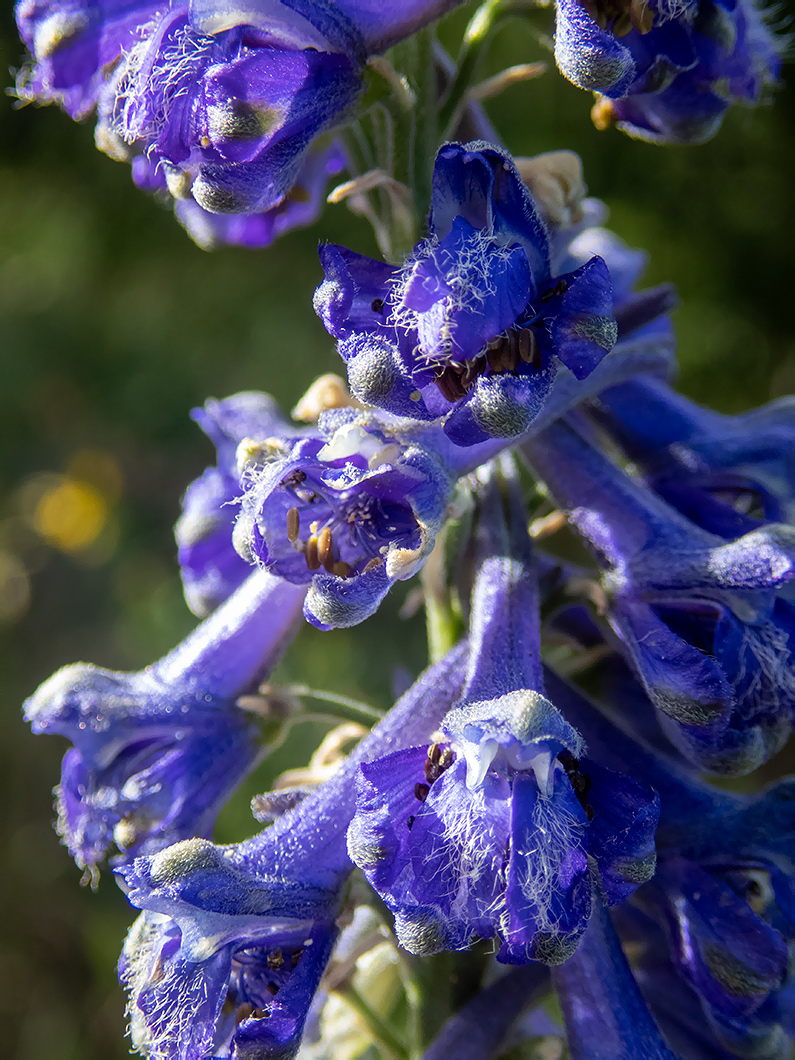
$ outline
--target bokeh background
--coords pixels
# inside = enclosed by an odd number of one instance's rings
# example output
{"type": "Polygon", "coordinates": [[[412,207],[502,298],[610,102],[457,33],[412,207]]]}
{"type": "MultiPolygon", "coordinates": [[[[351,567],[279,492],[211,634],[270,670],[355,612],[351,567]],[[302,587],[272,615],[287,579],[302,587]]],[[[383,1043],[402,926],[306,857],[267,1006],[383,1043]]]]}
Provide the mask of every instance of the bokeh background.
{"type": "MultiPolygon", "coordinates": [[[[94,150],[92,124],[77,126],[54,108],[19,108],[0,96],[0,757],[0,1041],[7,1060],[111,1060],[129,1054],[114,964],[132,913],[107,873],[96,895],[78,885],[80,874],[52,832],[52,787],[58,781],[62,741],[33,737],[20,719],[20,702],[57,667],[80,659],[119,669],[138,669],[170,649],[195,623],[181,597],[171,530],[184,488],[212,458],[211,447],[187,416],[193,405],[243,389],[265,389],[290,409],[317,373],[339,369],[332,344],[311,310],[311,293],[321,276],[315,246],[326,238],[375,254],[370,230],[341,206],[329,207],[319,223],[262,252],[197,250],[167,211],[132,186],[128,169],[94,150]]],[[[567,147],[581,152],[590,190],[608,203],[615,232],[650,253],[647,281],[675,281],[683,301],[676,313],[683,391],[723,411],[739,411],[795,389],[792,270],[794,94],[782,87],[771,106],[730,113],[717,140],[699,148],[663,149],[592,129],[589,96],[562,80],[553,69],[536,82],[513,87],[489,106],[509,148],[520,155],[567,147]]],[[[366,628],[322,634],[305,628],[276,676],[348,693],[385,708],[390,703],[392,675],[399,666],[417,674],[425,659],[423,618],[399,618],[408,587],[399,587],[366,628]]],[[[250,781],[219,822],[217,839],[234,842],[254,829],[247,804],[279,771],[305,762],[307,734],[299,731],[250,781]]],[[[551,12],[538,12],[533,24],[516,22],[497,36],[482,75],[513,63],[549,58],[543,35],[551,30],[551,12]]],[[[0,70],[23,61],[10,13],[5,14],[0,41],[0,70]]],[[[461,38],[461,13],[441,27],[448,43],[461,38]]]]}

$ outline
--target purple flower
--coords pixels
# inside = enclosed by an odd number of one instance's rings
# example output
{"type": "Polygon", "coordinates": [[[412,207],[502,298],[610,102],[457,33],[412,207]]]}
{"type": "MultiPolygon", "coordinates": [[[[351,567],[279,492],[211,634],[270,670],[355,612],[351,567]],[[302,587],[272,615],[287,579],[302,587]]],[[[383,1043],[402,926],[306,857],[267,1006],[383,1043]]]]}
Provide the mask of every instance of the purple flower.
{"type": "MultiPolygon", "coordinates": [[[[22,98],[61,102],[73,117],[84,117],[97,105],[99,110],[98,143],[117,156],[129,145],[159,170],[175,199],[193,198],[200,208],[214,214],[264,215],[281,206],[301,172],[307,150],[316,137],[351,117],[360,92],[366,57],[404,39],[455,4],[455,0],[431,0],[398,5],[393,12],[375,14],[370,3],[320,3],[304,0],[234,6],[203,0],[163,8],[149,2],[124,7],[71,0],[46,5],[23,0],[16,9],[20,31],[33,59],[18,81],[18,91],[22,98]]],[[[224,233],[236,241],[261,244],[273,216],[224,233]]],[[[198,230],[201,215],[182,209],[184,222],[198,230]]]]}
{"type": "MultiPolygon", "coordinates": [[[[555,228],[550,235],[533,198],[507,152],[479,141],[468,145],[449,143],[440,148],[435,164],[429,234],[399,269],[334,245],[320,248],[326,279],[315,294],[315,306],[328,331],[338,340],[354,395],[398,415],[428,420],[444,418],[444,430],[457,445],[472,445],[491,437],[512,438],[527,430],[563,389],[577,401],[598,390],[606,376],[627,371],[626,354],[637,355],[637,348],[619,350],[608,356],[618,337],[609,269],[597,254],[579,262],[566,255],[566,245],[578,233],[572,228],[566,241],[555,228]]],[[[668,307],[655,303],[652,314],[633,321],[637,328],[668,307]]],[[[657,336],[656,351],[667,347],[671,336],[657,336]]]]}
{"type": "Polygon", "coordinates": [[[694,1042],[701,1039],[731,1054],[758,1058],[780,1055],[785,1042],[788,946],[795,938],[795,790],[789,777],[755,795],[743,796],[713,788],[689,776],[682,766],[630,738],[618,724],[632,724],[635,700],[611,693],[610,708],[617,721],[610,720],[553,673],[546,672],[547,683],[559,703],[584,734],[594,755],[601,761],[653,786],[660,795],[660,817],[656,838],[658,871],[632,898],[633,909],[622,906],[618,914],[621,927],[633,941],[645,994],[672,1039],[694,1042]]]}
{"type": "Polygon", "coordinates": [[[242,510],[234,533],[240,553],[295,584],[309,586],[305,607],[305,617],[322,629],[356,624],[373,613],[395,580],[410,578],[428,557],[443,520],[455,477],[434,447],[413,428],[405,434],[398,422],[348,409],[323,414],[319,434],[299,439],[274,439],[251,447],[244,461],[242,510]]]}
{"type": "Polygon", "coordinates": [[[727,542],[697,527],[615,465],[562,420],[523,445],[532,466],[596,552],[605,569],[609,621],[657,709],[661,727],[678,748],[701,768],[720,773],[747,774],[780,749],[790,732],[795,695],[795,665],[791,651],[795,614],[786,589],[795,572],[795,532],[783,524],[770,524],[727,542]]]}
{"type": "Polygon", "coordinates": [[[145,910],[131,930],[122,955],[119,972],[130,994],[129,1007],[133,1045],[146,1054],[184,1060],[211,1055],[244,1058],[270,1057],[285,1060],[298,1050],[307,1012],[336,937],[341,888],[352,868],[346,849],[345,832],[355,807],[353,777],[359,765],[370,757],[427,735],[459,694],[464,674],[466,647],[463,643],[423,674],[331,779],[259,835],[245,842],[221,848],[201,839],[188,840],[118,871],[131,903],[145,910]]]}
{"type": "Polygon", "coordinates": [[[301,432],[285,420],[272,398],[259,392],[244,392],[220,401],[209,399],[202,408],[193,409],[191,416],[215,445],[217,453],[217,466],[208,468],[188,487],[182,500],[182,512],[174,528],[186,601],[194,613],[202,618],[225,600],[251,573],[251,565],[239,556],[232,545],[232,534],[242,491],[236,455],[238,445],[248,438],[265,438],[292,430],[297,437],[301,432]]]}
{"type": "Polygon", "coordinates": [[[117,62],[124,51],[132,48],[138,38],[138,29],[150,21],[159,10],[154,0],[97,2],[82,0],[20,0],[15,9],[19,32],[33,59],[32,64],[23,71],[17,87],[21,98],[59,102],[74,119],[84,119],[95,107],[106,84],[107,70],[117,62]]]}
{"type": "Polygon", "coordinates": [[[702,528],[730,540],[767,522],[795,523],[795,405],[788,397],[738,416],[726,416],[701,407],[657,380],[637,379],[604,391],[593,413],[619,442],[632,460],[643,468],[647,484],[670,504],[702,528]]]}
{"type": "Polygon", "coordinates": [[[555,46],[556,61],[561,72],[575,84],[601,94],[594,109],[594,121],[600,128],[612,123],[635,138],[659,142],[699,143],[714,135],[730,105],[736,102],[758,104],[779,75],[782,47],[765,24],[765,16],[753,0],[688,0],[679,4],[656,0],[646,3],[639,0],[558,0],[555,46]]]}
{"type": "Polygon", "coordinates": [[[155,851],[187,837],[209,835],[218,812],[239,783],[263,755],[259,728],[250,714],[236,705],[240,696],[255,689],[275,663],[294,630],[304,590],[264,572],[254,572],[232,597],[171,653],[139,673],[117,673],[81,663],[59,669],[25,703],[25,715],[36,733],[53,733],[67,737],[74,744],[64,757],[61,782],[57,789],[58,829],[78,864],[93,875],[112,843],[122,852],[117,861],[126,862],[141,853],[155,851]]]}
{"type": "Polygon", "coordinates": [[[581,737],[542,693],[536,591],[532,574],[521,559],[505,554],[484,560],[476,581],[472,606],[470,662],[462,701],[442,720],[441,735],[429,745],[409,748],[362,765],[357,787],[357,811],[347,836],[350,855],[395,915],[397,938],[407,950],[419,954],[465,948],[479,937],[499,939],[498,961],[519,964],[535,959],[554,965],[569,958],[590,917],[592,880],[589,859],[597,866],[603,892],[610,903],[622,901],[653,872],[657,803],[651,791],[582,757],[585,749],[581,737]]]}
{"type": "MultiPolygon", "coordinates": [[[[268,246],[286,232],[310,225],[318,218],[322,209],[329,179],[341,173],[346,164],[346,157],[340,142],[334,141],[330,144],[314,143],[305,156],[291,189],[274,207],[258,213],[226,214],[211,213],[203,208],[190,196],[172,199],[164,165],[156,165],[141,153],[131,159],[133,178],[138,187],[172,203],[177,219],[195,243],[204,249],[211,250],[224,245],[241,246],[250,249],[260,249],[268,246]]],[[[180,194],[185,188],[171,180],[171,188],[180,194]]]]}

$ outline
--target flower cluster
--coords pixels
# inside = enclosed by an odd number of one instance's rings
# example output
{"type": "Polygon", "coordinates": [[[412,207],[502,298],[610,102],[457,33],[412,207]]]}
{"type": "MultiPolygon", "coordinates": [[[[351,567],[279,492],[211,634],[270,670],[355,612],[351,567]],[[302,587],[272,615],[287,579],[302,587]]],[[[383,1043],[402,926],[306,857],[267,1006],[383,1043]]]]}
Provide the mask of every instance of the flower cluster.
{"type": "Polygon", "coordinates": [[[699,143],[713,136],[732,103],[758,104],[778,78],[782,47],[766,24],[766,12],[753,0],[673,0],[557,0],[555,55],[560,71],[575,84],[598,93],[592,119],[600,129],[614,123],[634,137],[655,142],[699,143]]]}
{"type": "MultiPolygon", "coordinates": [[[[263,0],[239,4],[19,0],[16,18],[33,59],[17,85],[22,97],[58,101],[76,119],[97,110],[99,145],[131,160],[137,184],[175,200],[177,216],[200,245],[260,246],[317,214],[329,177],[349,168],[352,179],[334,192],[373,222],[387,262],[326,243],[314,308],[336,343],[349,380],[323,376],[287,419],[268,395],[253,391],[206,403],[192,415],[216,448],[216,462],[186,489],[175,532],[185,600],[202,622],[170,654],[135,674],[80,663],[57,671],[24,704],[33,731],[68,737],[56,802],[59,835],[92,884],[106,856],[137,917],[119,961],[134,1049],[153,1060],[306,1060],[373,1055],[334,1028],[335,1005],[353,1009],[386,1055],[477,1060],[536,1038],[563,1037],[572,1060],[784,1060],[794,1028],[790,953],[795,942],[795,788],[790,777],[738,793],[726,780],[765,767],[787,742],[795,715],[795,406],[785,400],[734,418],[702,409],[673,390],[672,287],[638,288],[646,257],[605,228],[606,207],[587,196],[578,156],[560,151],[522,160],[484,138],[442,143],[429,181],[418,178],[427,122],[489,128],[475,93],[461,83],[500,3],[486,3],[470,25],[458,67],[425,36],[404,73],[379,56],[456,5],[455,0],[412,0],[386,8],[365,0],[263,0]],[[395,585],[421,574],[402,612],[425,599],[432,662],[386,713],[329,692],[264,684],[306,620],[324,632],[371,620],[395,585]],[[236,788],[286,736],[310,696],[330,704],[318,720],[338,722],[303,769],[290,771],[251,804],[264,829],[237,844],[213,843],[214,820],[236,788]],[[377,111],[371,141],[364,120],[340,133],[363,99],[377,111]],[[445,975],[427,972],[430,957],[451,954],[445,975]],[[427,232],[418,239],[423,180],[427,183],[427,232]]],[[[555,57],[568,78],[600,94],[596,115],[646,139],[696,141],[711,135],[732,100],[756,101],[778,71],[778,51],[753,0],[558,0],[555,57]]]]}
{"type": "Polygon", "coordinates": [[[279,232],[314,220],[328,176],[341,171],[345,152],[319,139],[351,115],[361,93],[367,56],[377,55],[444,13],[456,0],[414,0],[396,6],[393,11],[376,14],[370,3],[351,0],[322,4],[301,0],[233,5],[211,2],[160,5],[152,0],[104,4],[86,0],[20,0],[15,9],[20,34],[32,57],[18,78],[17,91],[22,99],[60,103],[73,118],[82,119],[97,110],[97,145],[113,157],[132,161],[135,181],[146,190],[167,192],[176,202],[178,217],[200,245],[226,242],[266,247],[279,232]]]}

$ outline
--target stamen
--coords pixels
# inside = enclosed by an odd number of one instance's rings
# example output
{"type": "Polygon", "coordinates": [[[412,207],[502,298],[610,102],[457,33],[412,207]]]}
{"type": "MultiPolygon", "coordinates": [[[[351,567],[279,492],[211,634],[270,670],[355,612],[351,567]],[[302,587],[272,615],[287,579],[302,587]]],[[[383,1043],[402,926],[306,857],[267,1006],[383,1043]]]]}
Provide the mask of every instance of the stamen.
{"type": "Polygon", "coordinates": [[[418,782],[415,784],[414,793],[417,800],[423,803],[426,799],[430,789],[428,784],[418,782]]]}
{"type": "Polygon", "coordinates": [[[333,566],[333,574],[343,579],[350,577],[353,572],[351,565],[344,561],[336,561],[333,566]]]}
{"type": "Polygon", "coordinates": [[[269,982],[266,987],[266,989],[271,995],[275,997],[278,993],[280,988],[277,984],[273,982],[269,982]]]}
{"type": "Polygon", "coordinates": [[[225,1000],[220,1011],[221,1015],[230,1015],[235,1009],[235,1000],[231,993],[228,991],[225,1000]]]}
{"type": "Polygon", "coordinates": [[[434,764],[438,763],[441,757],[442,751],[440,745],[436,743],[432,743],[429,747],[427,757],[430,762],[434,764]]]}
{"type": "Polygon", "coordinates": [[[384,301],[380,298],[374,298],[371,304],[371,308],[373,312],[379,313],[383,313],[384,309],[384,301]]]}
{"type": "Polygon", "coordinates": [[[310,571],[317,571],[321,565],[318,553],[318,539],[313,535],[308,539],[305,554],[306,565],[310,571]]]}
{"type": "Polygon", "coordinates": [[[284,958],[281,949],[277,949],[267,955],[267,965],[270,970],[280,970],[284,963],[284,958]]]}
{"type": "Polygon", "coordinates": [[[383,561],[380,557],[375,557],[370,559],[364,567],[362,573],[366,573],[377,568],[381,566],[383,561]]]}
{"type": "Polygon", "coordinates": [[[412,830],[411,829],[416,819],[415,815],[410,815],[407,820],[407,824],[408,830],[412,830]]]}
{"type": "Polygon", "coordinates": [[[291,968],[295,969],[304,951],[302,947],[293,952],[290,956],[290,960],[291,968]]]}
{"type": "Polygon", "coordinates": [[[287,536],[289,541],[293,543],[298,539],[300,531],[300,514],[297,508],[293,507],[287,511],[287,536]]]}
{"type": "Polygon", "coordinates": [[[333,546],[332,533],[331,529],[327,526],[321,532],[318,539],[318,556],[321,563],[327,567],[329,559],[332,557],[333,546]]]}

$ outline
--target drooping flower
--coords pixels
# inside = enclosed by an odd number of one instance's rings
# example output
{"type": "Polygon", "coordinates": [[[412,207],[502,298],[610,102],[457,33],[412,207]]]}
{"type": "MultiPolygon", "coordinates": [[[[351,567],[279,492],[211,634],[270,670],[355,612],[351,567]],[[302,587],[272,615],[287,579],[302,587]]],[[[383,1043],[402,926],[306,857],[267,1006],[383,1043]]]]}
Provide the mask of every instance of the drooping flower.
{"type": "MultiPolygon", "coordinates": [[[[19,29],[33,60],[18,81],[18,91],[22,98],[61,102],[73,117],[83,118],[99,106],[98,144],[118,156],[120,140],[157,166],[175,199],[190,198],[211,214],[265,214],[283,203],[300,172],[305,155],[314,138],[351,117],[360,91],[365,61],[441,15],[457,0],[429,0],[398,5],[391,11],[374,12],[371,4],[354,0],[329,3],[295,0],[227,7],[212,0],[163,7],[146,0],[129,5],[99,4],[92,0],[58,0],[55,5],[23,0],[16,6],[19,29]]],[[[198,224],[195,213],[187,223],[198,224]]]]}
{"type": "Polygon", "coordinates": [[[466,948],[478,937],[499,939],[498,961],[521,964],[533,959],[556,965],[571,955],[590,917],[592,884],[589,858],[597,867],[607,901],[622,902],[654,869],[655,797],[648,789],[583,757],[584,742],[542,692],[535,576],[519,556],[528,557],[524,527],[510,548],[483,561],[475,584],[470,632],[471,652],[463,700],[442,720],[440,736],[429,746],[411,747],[363,765],[358,779],[357,808],[348,836],[350,855],[394,914],[400,944],[417,955],[466,948]]]}
{"type": "Polygon", "coordinates": [[[309,585],[305,608],[305,617],[321,628],[356,625],[374,612],[395,580],[409,578],[418,570],[432,549],[457,475],[443,462],[442,455],[413,426],[349,409],[324,413],[316,434],[298,439],[276,439],[252,445],[242,452],[244,493],[241,512],[235,531],[235,542],[241,554],[295,584],[309,585]]]}
{"type": "Polygon", "coordinates": [[[779,76],[782,47],[766,25],[764,13],[754,0],[685,0],[679,3],[668,0],[558,0],[555,45],[556,61],[561,72],[574,83],[599,94],[593,115],[599,128],[612,123],[636,138],[658,142],[699,143],[713,136],[732,103],[758,104],[779,76]]]}
{"type": "Polygon", "coordinates": [[[699,528],[618,467],[567,423],[560,421],[523,445],[529,462],[604,565],[608,616],[625,652],[658,710],[660,723],[671,741],[700,768],[720,773],[747,774],[780,749],[790,732],[795,701],[795,663],[791,652],[795,613],[785,591],[795,572],[795,531],[783,524],[769,524],[728,542],[699,528]]]}
{"type": "MultiPolygon", "coordinates": [[[[570,405],[601,389],[614,374],[626,377],[644,369],[643,360],[651,358],[658,371],[670,348],[670,335],[656,335],[654,344],[624,342],[611,353],[618,334],[609,269],[598,254],[578,262],[566,254],[579,226],[546,228],[541,212],[509,155],[501,149],[478,141],[467,145],[448,143],[440,149],[435,163],[429,234],[398,269],[336,245],[320,248],[326,279],[315,294],[315,306],[328,331],[339,340],[339,351],[346,363],[352,392],[360,399],[401,416],[444,420],[444,430],[457,445],[474,445],[490,437],[512,438],[527,430],[565,390],[570,405]]],[[[632,322],[629,337],[669,308],[665,301],[648,302],[632,322]]]]}
{"type": "Polygon", "coordinates": [[[300,435],[301,430],[287,423],[271,396],[258,392],[244,392],[220,401],[209,399],[202,408],[193,409],[191,415],[216,447],[218,461],[189,486],[182,500],[182,512],[175,526],[178,557],[186,600],[193,612],[202,618],[227,598],[251,573],[252,567],[236,553],[232,544],[232,533],[239,508],[238,501],[242,491],[236,455],[238,445],[247,438],[266,438],[276,435],[300,435]]]}
{"type": "Polygon", "coordinates": [[[25,703],[25,715],[35,732],[65,735],[73,745],[64,757],[61,782],[57,789],[58,829],[75,860],[92,875],[113,843],[118,847],[121,862],[189,837],[209,835],[221,806],[264,753],[258,727],[251,714],[237,705],[238,698],[254,690],[278,659],[294,631],[305,591],[261,570],[253,573],[232,597],[167,656],[138,673],[118,673],[82,663],[64,667],[48,679],[25,703]]]}
{"type": "MultiPolygon", "coordinates": [[[[334,141],[330,144],[313,144],[307,152],[291,188],[277,204],[266,210],[257,213],[225,214],[211,213],[199,205],[192,196],[172,198],[163,166],[156,165],[142,153],[131,158],[133,179],[138,187],[173,205],[176,218],[196,244],[208,251],[227,244],[256,250],[265,248],[286,232],[312,224],[320,215],[330,179],[339,175],[345,167],[346,157],[340,142],[334,141]]],[[[173,190],[180,193],[185,187],[171,181],[173,190]]],[[[122,146],[118,153],[124,158],[129,152],[122,146]]]]}
{"type": "Polygon", "coordinates": [[[118,871],[132,904],[145,910],[128,935],[119,970],[130,995],[128,1008],[133,1046],[150,1057],[186,1060],[208,1056],[286,1060],[297,1052],[309,1006],[336,938],[341,888],[351,869],[344,836],[354,808],[354,774],[362,761],[427,735],[461,691],[467,647],[463,642],[419,678],[372,733],[363,739],[333,777],[259,835],[243,843],[220,847],[201,839],[188,840],[118,871]]]}
{"type": "Polygon", "coordinates": [[[588,739],[591,750],[599,760],[653,786],[660,796],[660,818],[656,837],[657,869],[654,877],[633,895],[631,905],[619,909],[619,927],[632,941],[642,985],[650,1004],[683,1056],[734,1055],[757,1058],[785,1055],[787,1031],[788,948],[795,938],[795,802],[792,778],[786,778],[755,795],[743,796],[713,788],[689,775],[682,765],[629,737],[621,726],[637,708],[634,700],[611,694],[610,719],[549,670],[545,677],[555,696],[588,739]],[[698,1051],[699,1040],[711,1052],[698,1051]]]}
{"type": "Polygon", "coordinates": [[[767,522],[795,523],[795,403],[787,397],[743,414],[730,417],[701,407],[657,380],[637,379],[604,391],[592,413],[622,446],[632,460],[643,469],[646,483],[679,511],[701,527],[724,538],[734,538],[767,522]]]}

